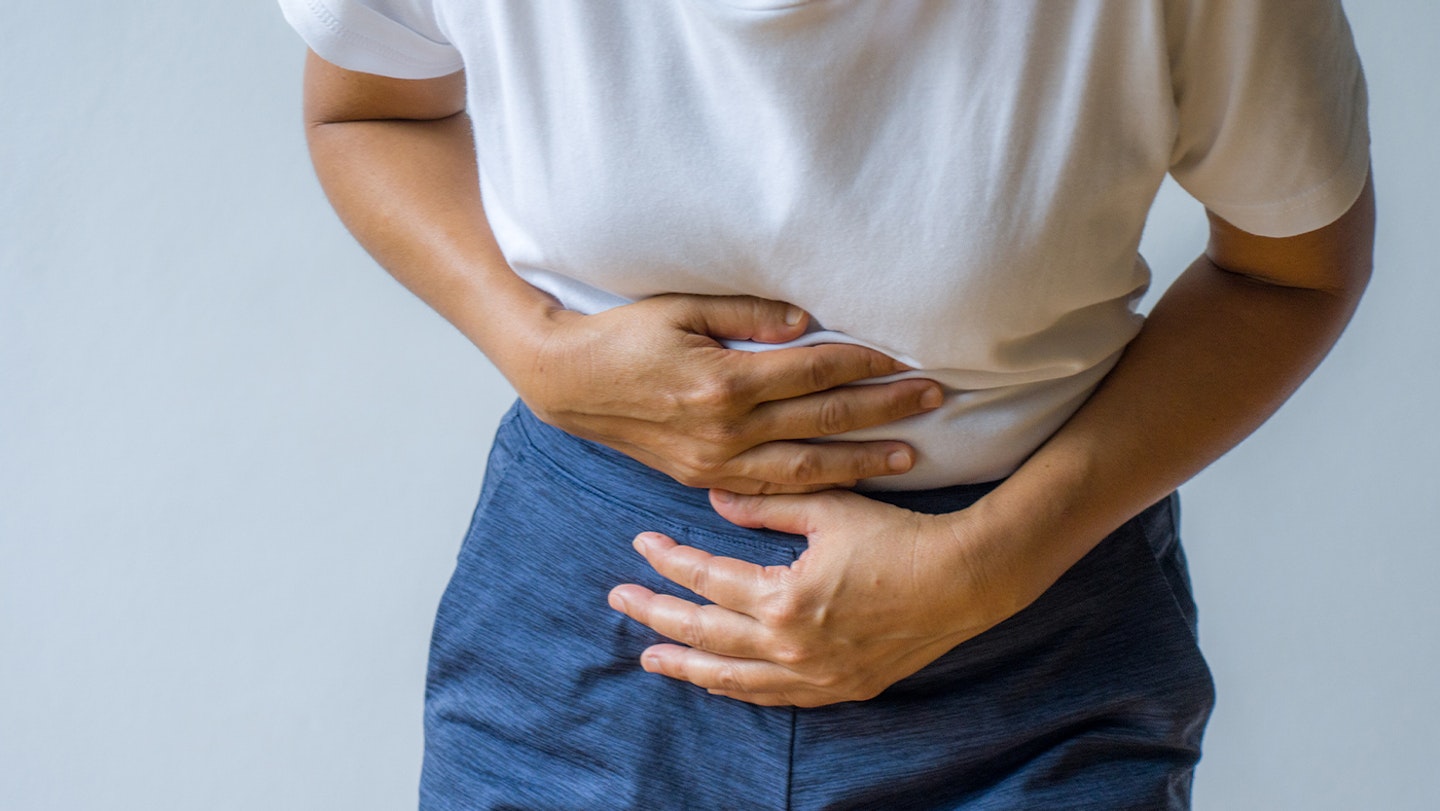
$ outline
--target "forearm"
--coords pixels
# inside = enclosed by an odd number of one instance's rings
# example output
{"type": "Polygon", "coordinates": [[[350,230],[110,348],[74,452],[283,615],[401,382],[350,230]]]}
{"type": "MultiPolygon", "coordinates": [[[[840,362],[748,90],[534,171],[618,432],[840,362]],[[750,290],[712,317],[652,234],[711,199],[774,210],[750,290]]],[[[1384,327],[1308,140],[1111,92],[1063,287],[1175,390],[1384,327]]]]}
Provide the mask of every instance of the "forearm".
{"type": "Polygon", "coordinates": [[[524,342],[538,340],[538,327],[561,308],[554,299],[521,280],[507,264],[486,222],[479,192],[468,118],[461,112],[438,120],[392,120],[309,121],[307,131],[314,167],[333,206],[353,235],[394,277],[456,327],[505,372],[518,360],[524,342]]]}
{"type": "Polygon", "coordinates": [[[848,385],[898,371],[896,360],[860,346],[830,345],[756,353],[728,350],[719,341],[729,338],[781,343],[804,333],[807,317],[786,303],[745,296],[657,296],[587,317],[567,310],[555,299],[524,281],[509,265],[485,219],[461,74],[425,80],[401,80],[344,70],[312,54],[307,63],[305,100],[308,139],[317,173],[336,211],[358,240],[391,274],[460,330],[495,364],[539,417],[573,434],[603,443],[693,486],[719,486],[743,492],[806,492],[909,469],[914,451],[899,442],[805,443],[800,440],[892,422],[934,408],[941,394],[933,381],[909,380],[862,386],[848,385]]]}
{"type": "Polygon", "coordinates": [[[1083,407],[1007,481],[977,505],[971,516],[997,544],[990,550],[1013,585],[1014,610],[1027,604],[1116,527],[1179,486],[1244,439],[1279,408],[1319,363],[1349,321],[1368,277],[1368,241],[1353,256],[1342,257],[1351,267],[1331,275],[1312,275],[1302,287],[1263,281],[1221,268],[1208,256],[1199,257],[1163,296],[1122,358],[1083,407]]]}

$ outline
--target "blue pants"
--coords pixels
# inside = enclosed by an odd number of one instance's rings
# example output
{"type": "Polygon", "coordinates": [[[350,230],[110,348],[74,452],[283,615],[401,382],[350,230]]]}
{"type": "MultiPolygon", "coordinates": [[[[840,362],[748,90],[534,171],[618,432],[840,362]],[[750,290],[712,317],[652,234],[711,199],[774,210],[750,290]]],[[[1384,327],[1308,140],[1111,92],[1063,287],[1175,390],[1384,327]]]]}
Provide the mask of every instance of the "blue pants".
{"type": "MultiPolygon", "coordinates": [[[[623,456],[545,425],[519,404],[501,422],[475,515],[437,614],[427,686],[421,808],[430,811],[489,809],[1147,809],[1188,808],[1193,767],[1213,699],[1213,684],[1196,644],[1194,608],[1176,528],[1175,497],[1157,503],[1108,537],[1031,606],[870,700],[812,709],[762,708],[708,694],[700,688],[641,671],[637,658],[659,635],[607,608],[606,593],[620,582],[636,582],[661,592],[694,596],[654,574],[629,545],[634,534],[651,529],[707,551],[768,565],[789,563],[803,550],[804,538],[732,526],[712,512],[705,491],[688,488],[623,456]]],[[[934,513],[963,509],[991,487],[967,485],[928,491],[867,494],[912,510],[934,513]]]]}

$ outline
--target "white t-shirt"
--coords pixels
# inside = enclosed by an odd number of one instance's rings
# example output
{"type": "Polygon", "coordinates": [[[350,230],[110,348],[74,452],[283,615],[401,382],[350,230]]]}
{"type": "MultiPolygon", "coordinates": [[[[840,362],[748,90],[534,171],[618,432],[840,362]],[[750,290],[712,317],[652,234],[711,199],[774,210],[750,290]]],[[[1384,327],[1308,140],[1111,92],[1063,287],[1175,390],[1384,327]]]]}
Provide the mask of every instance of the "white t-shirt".
{"type": "Polygon", "coordinates": [[[1330,224],[1356,199],[1368,171],[1366,89],[1339,2],[996,0],[527,0],[280,0],[287,17],[317,54],[345,68],[403,78],[434,77],[465,69],[486,214],[508,260],[522,277],[586,314],[659,293],[749,294],[798,304],[822,327],[803,341],[848,341],[879,348],[946,386],[946,403],[935,412],[840,438],[892,438],[910,442],[920,454],[912,473],[867,482],[877,488],[921,488],[997,479],[1011,472],[1080,406],[1141,326],[1133,308],[1150,277],[1137,249],[1150,204],[1167,171],[1209,208],[1244,230],[1268,236],[1289,236],[1330,224]]]}

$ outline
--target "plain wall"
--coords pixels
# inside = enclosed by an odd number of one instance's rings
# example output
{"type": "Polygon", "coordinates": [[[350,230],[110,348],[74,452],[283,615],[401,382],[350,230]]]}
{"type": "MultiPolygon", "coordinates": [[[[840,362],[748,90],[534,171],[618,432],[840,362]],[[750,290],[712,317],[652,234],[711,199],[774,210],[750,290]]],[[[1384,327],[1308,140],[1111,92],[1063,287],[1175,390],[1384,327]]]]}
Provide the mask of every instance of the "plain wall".
{"type": "MultiPolygon", "coordinates": [[[[308,167],[298,115],[302,47],[271,2],[78,2],[0,5],[0,405],[0,807],[17,810],[386,809],[413,807],[421,749],[420,719],[428,630],[481,477],[489,435],[513,394],[480,354],[367,260],[330,212],[308,167]]],[[[1440,459],[1436,234],[1440,164],[1430,143],[1440,123],[1440,4],[1394,0],[1349,7],[1369,77],[1381,224],[1376,278],[1359,315],[1327,363],[1274,421],[1185,489],[1185,534],[1202,611],[1203,640],[1221,695],[1196,783],[1198,809],[1434,809],[1440,802],[1430,771],[1440,744],[1440,604],[1432,584],[1440,559],[1440,459]]],[[[1161,287],[1203,247],[1204,220],[1194,203],[1166,187],[1144,243],[1161,287]]]]}

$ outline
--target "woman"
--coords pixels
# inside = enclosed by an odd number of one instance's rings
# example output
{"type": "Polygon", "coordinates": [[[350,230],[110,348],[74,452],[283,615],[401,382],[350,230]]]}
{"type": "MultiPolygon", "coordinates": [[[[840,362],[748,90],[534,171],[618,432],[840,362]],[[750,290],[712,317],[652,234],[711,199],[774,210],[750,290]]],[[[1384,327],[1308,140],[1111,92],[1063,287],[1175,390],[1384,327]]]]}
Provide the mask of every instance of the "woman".
{"type": "Polygon", "coordinates": [[[729,1],[465,3],[454,0],[281,0],[311,50],[305,88],[311,150],[325,189],[347,225],[387,269],[470,338],[513,383],[522,400],[501,425],[474,520],[437,618],[428,688],[422,808],[1184,808],[1212,695],[1175,528],[1174,489],[1257,427],[1313,369],[1346,324],[1368,277],[1373,229],[1363,80],[1339,5],[1207,1],[1131,3],[729,1]],[[1167,171],[1208,207],[1210,244],[1143,321],[1131,311],[1149,279],[1137,249],[1149,203],[1167,171]]]}

